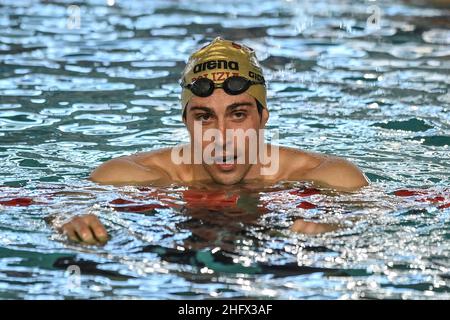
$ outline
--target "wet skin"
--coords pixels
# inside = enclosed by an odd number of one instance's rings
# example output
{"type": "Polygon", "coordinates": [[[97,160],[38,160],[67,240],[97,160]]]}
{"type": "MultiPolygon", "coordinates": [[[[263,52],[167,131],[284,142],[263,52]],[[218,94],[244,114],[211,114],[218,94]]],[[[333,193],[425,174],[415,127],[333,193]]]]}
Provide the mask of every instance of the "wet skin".
{"type": "MultiPolygon", "coordinates": [[[[230,159],[237,156],[243,156],[246,163],[222,164],[218,160],[211,164],[175,164],[172,160],[172,149],[168,148],[116,158],[103,163],[91,173],[90,179],[96,183],[118,185],[146,185],[163,186],[176,183],[189,184],[199,183],[220,186],[225,189],[249,182],[256,182],[261,185],[268,185],[281,181],[311,181],[316,184],[344,191],[352,191],[367,185],[369,181],[357,166],[342,158],[284,147],[279,147],[279,157],[278,170],[268,175],[261,175],[262,165],[259,161],[255,164],[249,163],[249,142],[242,145],[235,144],[232,154],[227,147],[225,131],[229,129],[257,130],[264,129],[269,117],[268,111],[263,108],[262,115],[258,113],[255,99],[246,93],[234,96],[226,94],[222,89],[216,89],[210,97],[194,97],[189,101],[184,121],[192,142],[188,147],[191,152],[190,156],[193,160],[192,147],[196,138],[194,134],[194,124],[200,125],[203,130],[212,129],[219,130],[222,136],[220,154],[212,153],[213,159],[226,158],[230,159]]],[[[95,215],[76,216],[60,228],[71,240],[100,245],[108,240],[106,230],[95,215]]],[[[310,234],[325,232],[336,229],[332,226],[298,220],[294,224],[290,230],[310,234]]],[[[271,157],[271,145],[263,144],[267,154],[271,157]]],[[[203,151],[210,142],[200,142],[203,151]]]]}

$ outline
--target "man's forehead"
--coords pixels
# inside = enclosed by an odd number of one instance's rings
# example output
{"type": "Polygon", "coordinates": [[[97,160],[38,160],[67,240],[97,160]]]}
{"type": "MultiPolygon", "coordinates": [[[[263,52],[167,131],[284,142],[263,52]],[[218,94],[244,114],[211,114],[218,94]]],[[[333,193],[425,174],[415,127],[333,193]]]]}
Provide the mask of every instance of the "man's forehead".
{"type": "Polygon", "coordinates": [[[255,103],[251,101],[246,100],[244,101],[239,101],[233,102],[229,104],[223,105],[212,105],[205,103],[193,103],[189,105],[188,104],[187,110],[188,112],[193,111],[210,111],[214,112],[227,111],[231,111],[238,108],[242,108],[255,107],[255,103]]]}

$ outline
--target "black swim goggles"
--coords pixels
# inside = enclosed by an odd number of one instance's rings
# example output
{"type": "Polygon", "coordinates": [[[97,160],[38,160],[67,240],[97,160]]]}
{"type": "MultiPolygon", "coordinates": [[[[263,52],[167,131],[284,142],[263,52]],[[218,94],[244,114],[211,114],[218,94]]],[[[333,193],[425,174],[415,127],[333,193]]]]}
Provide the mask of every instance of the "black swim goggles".
{"type": "Polygon", "coordinates": [[[227,94],[232,95],[237,95],[242,93],[246,91],[251,85],[255,85],[260,84],[265,85],[265,81],[259,82],[253,81],[240,76],[231,76],[221,83],[217,84],[210,79],[206,78],[199,78],[190,84],[181,83],[181,87],[189,89],[194,95],[201,97],[206,97],[211,95],[216,88],[222,88],[227,94]]]}

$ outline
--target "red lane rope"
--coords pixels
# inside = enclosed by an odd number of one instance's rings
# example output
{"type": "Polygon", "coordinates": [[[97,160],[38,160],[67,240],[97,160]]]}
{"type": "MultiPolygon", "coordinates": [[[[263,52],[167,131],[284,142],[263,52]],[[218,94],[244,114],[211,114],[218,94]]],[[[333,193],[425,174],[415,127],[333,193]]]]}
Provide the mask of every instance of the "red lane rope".
{"type": "Polygon", "coordinates": [[[16,198],[8,200],[0,200],[0,205],[9,206],[28,206],[32,204],[33,204],[33,199],[24,197],[20,197],[22,198],[16,198]]]}

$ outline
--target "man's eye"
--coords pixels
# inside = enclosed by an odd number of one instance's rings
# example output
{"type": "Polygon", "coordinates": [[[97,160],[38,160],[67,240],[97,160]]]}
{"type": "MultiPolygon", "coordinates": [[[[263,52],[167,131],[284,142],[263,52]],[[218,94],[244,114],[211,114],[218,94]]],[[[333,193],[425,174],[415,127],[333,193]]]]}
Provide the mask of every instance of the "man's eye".
{"type": "Polygon", "coordinates": [[[207,121],[211,119],[211,115],[209,114],[200,114],[202,115],[197,115],[196,118],[197,121],[207,121]]]}
{"type": "Polygon", "coordinates": [[[236,119],[244,119],[246,117],[246,113],[244,112],[235,112],[234,114],[233,112],[233,117],[236,119]]]}

